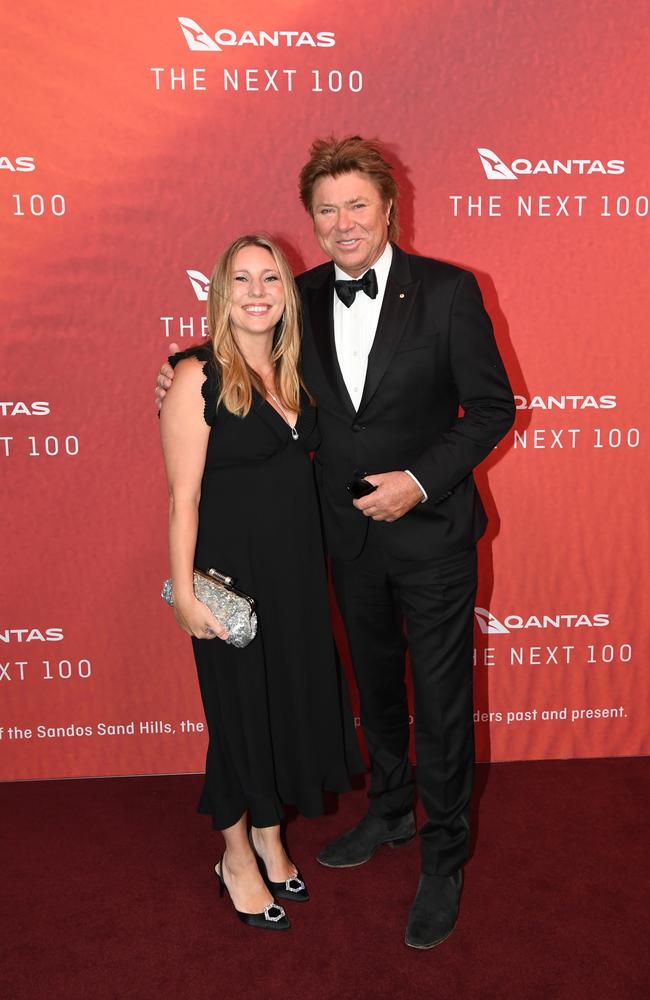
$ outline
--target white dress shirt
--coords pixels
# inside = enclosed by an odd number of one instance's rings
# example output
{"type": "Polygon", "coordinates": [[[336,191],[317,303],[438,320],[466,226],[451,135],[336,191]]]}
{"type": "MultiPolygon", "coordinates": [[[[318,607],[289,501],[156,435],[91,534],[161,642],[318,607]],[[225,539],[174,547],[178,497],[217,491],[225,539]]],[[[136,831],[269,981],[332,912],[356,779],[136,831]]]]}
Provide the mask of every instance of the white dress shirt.
{"type": "MultiPolygon", "coordinates": [[[[362,291],[357,292],[354,302],[347,308],[335,292],[334,297],[333,313],[335,346],[339,365],[346,387],[354,406],[357,411],[363,394],[367,370],[369,354],[373,345],[393,254],[391,243],[387,243],[382,255],[373,266],[377,280],[378,292],[376,298],[372,299],[362,291]]],[[[351,280],[351,276],[335,264],[335,280],[351,280]]],[[[414,475],[408,470],[404,470],[416,483],[423,494],[423,503],[427,498],[426,492],[414,475]]]]}

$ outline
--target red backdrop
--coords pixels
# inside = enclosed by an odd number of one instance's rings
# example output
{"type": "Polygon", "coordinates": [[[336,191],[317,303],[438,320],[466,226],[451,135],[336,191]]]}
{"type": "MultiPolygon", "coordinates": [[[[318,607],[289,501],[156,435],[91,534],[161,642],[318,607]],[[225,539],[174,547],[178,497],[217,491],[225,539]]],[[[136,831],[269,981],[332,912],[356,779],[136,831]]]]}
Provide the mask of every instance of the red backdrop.
{"type": "Polygon", "coordinates": [[[477,473],[492,521],[482,545],[475,674],[478,757],[485,760],[640,754],[648,751],[647,597],[647,277],[648,181],[647,10],[643,2],[468,2],[360,0],[353,6],[308,2],[219,4],[55,2],[26,2],[3,17],[3,96],[7,104],[0,156],[0,216],[5,247],[0,442],[2,481],[2,602],[0,608],[0,774],[4,779],[192,771],[202,769],[205,737],[190,645],[157,594],[166,572],[166,494],[152,402],[154,375],[171,339],[188,345],[201,337],[201,281],[226,243],[240,232],[265,229],[289,244],[296,270],[322,258],[297,197],[296,175],[314,135],[356,133],[383,138],[393,155],[402,188],[402,246],[472,268],[479,279],[520,404],[516,429],[477,473]]]}

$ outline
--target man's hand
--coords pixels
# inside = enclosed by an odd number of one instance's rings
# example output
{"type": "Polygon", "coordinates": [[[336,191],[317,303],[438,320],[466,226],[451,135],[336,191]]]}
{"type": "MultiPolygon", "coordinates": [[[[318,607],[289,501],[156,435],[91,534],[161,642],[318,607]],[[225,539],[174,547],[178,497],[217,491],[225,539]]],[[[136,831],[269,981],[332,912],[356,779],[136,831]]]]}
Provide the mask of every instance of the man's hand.
{"type": "MultiPolygon", "coordinates": [[[[167,389],[171,386],[174,375],[174,371],[167,361],[164,362],[157,376],[155,394],[155,404],[158,411],[160,411],[167,389]]],[[[176,343],[169,344],[169,355],[177,354],[180,349],[176,343]]]]}
{"type": "Polygon", "coordinates": [[[378,487],[374,492],[353,502],[355,507],[366,516],[378,521],[393,522],[401,517],[423,500],[423,494],[420,488],[406,472],[397,471],[374,475],[369,475],[365,477],[367,481],[378,487]]]}

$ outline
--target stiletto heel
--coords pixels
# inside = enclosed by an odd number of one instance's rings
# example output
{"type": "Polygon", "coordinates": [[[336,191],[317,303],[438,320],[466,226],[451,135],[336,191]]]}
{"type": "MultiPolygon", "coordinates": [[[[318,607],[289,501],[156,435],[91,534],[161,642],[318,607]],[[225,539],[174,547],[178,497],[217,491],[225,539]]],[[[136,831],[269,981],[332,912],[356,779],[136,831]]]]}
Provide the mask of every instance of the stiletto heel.
{"type": "MultiPolygon", "coordinates": [[[[219,883],[219,897],[223,899],[225,887],[225,883],[222,875],[220,871],[215,867],[215,873],[217,876],[219,883]]],[[[219,861],[219,866],[221,863],[219,861]]]]}
{"type": "MultiPolygon", "coordinates": [[[[240,921],[251,927],[273,930],[288,930],[291,925],[283,907],[274,901],[267,905],[261,913],[246,913],[234,909],[240,921]]],[[[219,895],[221,899],[227,887],[222,872],[223,856],[214,868],[219,884],[219,895]]]]}

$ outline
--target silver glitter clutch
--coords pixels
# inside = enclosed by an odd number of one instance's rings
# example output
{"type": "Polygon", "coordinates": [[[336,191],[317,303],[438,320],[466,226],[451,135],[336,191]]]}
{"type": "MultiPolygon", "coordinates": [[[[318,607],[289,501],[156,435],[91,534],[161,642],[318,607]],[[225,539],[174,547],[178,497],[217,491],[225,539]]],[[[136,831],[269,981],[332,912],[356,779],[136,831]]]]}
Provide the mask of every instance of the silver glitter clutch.
{"type": "MultiPolygon", "coordinates": [[[[256,603],[254,599],[234,588],[232,578],[211,569],[206,573],[195,568],[193,575],[193,587],[196,598],[207,606],[217,619],[226,627],[228,634],[227,643],[239,648],[244,648],[254,639],[257,629],[256,603]]],[[[161,596],[169,605],[173,607],[172,580],[168,579],[164,582],[161,596]]]]}

